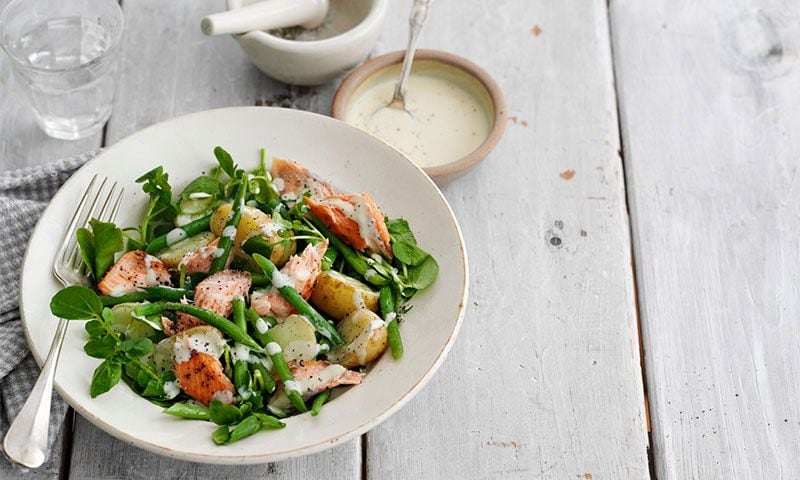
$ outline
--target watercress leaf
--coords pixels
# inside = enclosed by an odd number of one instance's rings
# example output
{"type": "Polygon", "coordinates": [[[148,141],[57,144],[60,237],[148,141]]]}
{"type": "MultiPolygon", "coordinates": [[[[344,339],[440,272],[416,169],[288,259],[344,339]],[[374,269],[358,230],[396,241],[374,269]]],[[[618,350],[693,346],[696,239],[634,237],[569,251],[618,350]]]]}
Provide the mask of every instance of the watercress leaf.
{"type": "Polygon", "coordinates": [[[164,397],[164,382],[159,378],[153,379],[151,378],[147,383],[142,393],[143,396],[152,397],[164,397]]]}
{"type": "Polygon", "coordinates": [[[95,292],[88,288],[79,286],[69,286],[56,293],[52,298],[50,304],[50,309],[53,315],[68,320],[86,320],[96,318],[103,311],[103,306],[101,301],[95,292]]]}
{"type": "Polygon", "coordinates": [[[190,198],[190,195],[194,193],[201,193],[209,195],[212,197],[217,198],[221,196],[223,191],[223,186],[217,179],[207,176],[200,176],[187,185],[181,193],[180,198],[182,199],[186,199],[190,198]]]}
{"type": "Polygon", "coordinates": [[[106,324],[111,325],[115,323],[116,319],[112,309],[107,307],[106,307],[102,309],[101,315],[106,324]]]}
{"type": "Polygon", "coordinates": [[[95,358],[106,359],[112,356],[116,352],[117,342],[112,336],[106,336],[92,339],[84,345],[84,350],[87,355],[95,358]]]}
{"type": "MultiPolygon", "coordinates": [[[[169,175],[164,171],[162,165],[151,170],[140,177],[135,181],[142,184],[142,190],[151,197],[152,206],[147,217],[144,222],[145,228],[149,228],[148,223],[152,221],[161,220],[171,221],[177,214],[177,210],[172,203],[172,190],[169,181],[169,175]]],[[[140,232],[146,234],[149,232],[140,232]]]]}
{"type": "Polygon", "coordinates": [[[94,264],[93,268],[95,279],[99,280],[114,263],[114,258],[116,253],[124,250],[124,243],[122,231],[114,224],[109,222],[104,222],[92,219],[90,223],[92,229],[92,233],[94,249],[94,264]]]}
{"type": "Polygon", "coordinates": [[[116,385],[121,378],[122,370],[120,363],[111,359],[105,359],[95,370],[92,379],[90,389],[90,396],[94,398],[108,391],[116,385]]]}
{"type": "Polygon", "coordinates": [[[392,244],[392,248],[395,258],[406,265],[414,266],[418,266],[424,262],[429,257],[428,253],[418,247],[414,244],[403,241],[396,241],[392,244]]]}
{"type": "Polygon", "coordinates": [[[89,334],[90,338],[97,338],[106,335],[106,331],[101,321],[97,320],[91,320],[85,324],[85,331],[89,334]]]}
{"type": "Polygon", "coordinates": [[[211,421],[219,425],[230,425],[238,422],[242,415],[240,410],[236,406],[222,403],[220,400],[212,400],[209,406],[209,410],[211,415],[211,421]]]}
{"type": "Polygon", "coordinates": [[[403,218],[391,219],[386,218],[386,225],[389,232],[395,242],[399,242],[400,241],[416,245],[416,239],[407,221],[403,218]]]}
{"type": "Polygon", "coordinates": [[[97,278],[97,274],[95,268],[96,261],[95,263],[96,256],[94,242],[94,238],[90,230],[86,228],[79,228],[76,233],[76,237],[83,262],[88,269],[90,274],[95,278],[97,278]]]}
{"type": "Polygon", "coordinates": [[[123,352],[134,358],[139,358],[153,351],[154,346],[152,341],[147,338],[132,338],[122,341],[120,347],[123,352]]]}
{"type": "Polygon", "coordinates": [[[409,286],[415,289],[420,290],[424,289],[431,285],[435,280],[438,274],[439,268],[438,264],[432,256],[428,256],[420,265],[409,269],[407,279],[409,286]]]}
{"type": "MultiPolygon", "coordinates": [[[[149,374],[143,368],[139,368],[135,378],[136,378],[136,381],[140,388],[144,389],[152,379],[153,377],[149,374]]],[[[132,361],[128,363],[133,363],[132,361]]]]}
{"type": "Polygon", "coordinates": [[[229,177],[234,178],[236,177],[236,173],[237,167],[234,162],[230,154],[220,146],[214,147],[214,154],[221,168],[229,177]]]}
{"type": "Polygon", "coordinates": [[[252,435],[260,431],[262,427],[261,421],[254,414],[243,419],[233,430],[225,443],[228,444],[235,442],[252,435]]]}
{"type": "Polygon", "coordinates": [[[212,435],[212,439],[216,445],[221,445],[225,444],[228,440],[230,436],[229,430],[227,426],[222,426],[213,431],[212,435]]]}

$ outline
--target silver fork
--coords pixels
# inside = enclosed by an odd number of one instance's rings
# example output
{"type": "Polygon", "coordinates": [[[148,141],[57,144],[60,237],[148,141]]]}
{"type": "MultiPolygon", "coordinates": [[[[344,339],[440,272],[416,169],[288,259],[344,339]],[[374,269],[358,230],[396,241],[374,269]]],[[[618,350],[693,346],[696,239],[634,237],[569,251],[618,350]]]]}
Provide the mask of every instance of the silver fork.
{"type": "MultiPolygon", "coordinates": [[[[59,319],[52,344],[39,376],[29,397],[6,433],[3,444],[6,456],[21,467],[36,468],[42,465],[47,458],[48,432],[54,376],[69,320],[59,319]]],[[[103,178],[98,189],[93,189],[99,177],[95,174],[83,195],[70,222],[53,265],[53,274],[64,286],[77,285],[89,286],[88,272],[83,264],[76,238],[76,232],[79,226],[85,226],[92,217],[104,221],[113,221],[119,209],[124,189],[120,188],[118,193],[116,181],[104,196],[103,192],[108,179],[103,178]]]]}

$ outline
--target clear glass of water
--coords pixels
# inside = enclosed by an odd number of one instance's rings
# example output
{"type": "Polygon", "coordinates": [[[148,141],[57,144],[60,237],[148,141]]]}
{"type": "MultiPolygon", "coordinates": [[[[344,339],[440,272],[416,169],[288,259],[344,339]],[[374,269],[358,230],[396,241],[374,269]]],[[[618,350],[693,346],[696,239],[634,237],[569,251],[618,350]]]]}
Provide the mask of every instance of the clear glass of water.
{"type": "Polygon", "coordinates": [[[100,130],[111,115],[115,86],[115,75],[119,46],[123,28],[123,14],[116,0],[12,0],[0,14],[0,45],[8,55],[17,82],[28,97],[37,122],[47,135],[59,139],[74,140],[86,137],[100,130]]]}

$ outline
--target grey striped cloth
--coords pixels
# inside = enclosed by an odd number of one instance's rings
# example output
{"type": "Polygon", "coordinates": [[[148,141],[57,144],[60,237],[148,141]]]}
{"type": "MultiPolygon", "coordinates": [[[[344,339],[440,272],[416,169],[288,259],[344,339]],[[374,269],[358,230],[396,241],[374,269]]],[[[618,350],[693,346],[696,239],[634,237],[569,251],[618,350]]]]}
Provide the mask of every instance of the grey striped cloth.
{"type": "MultiPolygon", "coordinates": [[[[39,370],[28,349],[20,319],[18,300],[19,296],[19,280],[21,265],[30,235],[43,210],[58,189],[76,169],[95,156],[97,152],[90,152],[39,167],[0,173],[0,257],[0,284],[5,289],[0,299],[0,437],[4,437],[5,433],[27,398],[38,376],[39,370]]],[[[54,393],[49,433],[50,449],[58,438],[67,407],[64,401],[54,393]]]]}

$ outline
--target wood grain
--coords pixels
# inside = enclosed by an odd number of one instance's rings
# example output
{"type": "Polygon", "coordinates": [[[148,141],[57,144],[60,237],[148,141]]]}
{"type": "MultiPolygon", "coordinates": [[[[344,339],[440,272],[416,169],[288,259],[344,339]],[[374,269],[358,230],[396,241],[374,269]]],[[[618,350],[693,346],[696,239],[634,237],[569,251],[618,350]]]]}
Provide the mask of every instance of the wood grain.
{"type": "Polygon", "coordinates": [[[800,469],[800,409],[798,379],[800,373],[799,284],[800,200],[798,191],[800,86],[800,3],[787,1],[719,2],[614,0],[610,13],[636,256],[657,478],[661,480],[681,478],[734,478],[765,479],[792,478],[800,469]]]}
{"type": "MultiPolygon", "coordinates": [[[[467,56],[494,74],[508,96],[511,120],[504,138],[493,154],[475,171],[444,189],[463,229],[471,265],[471,296],[465,322],[452,353],[430,385],[403,410],[367,435],[367,478],[561,478],[648,478],[646,436],[629,239],[622,173],[605,1],[573,1],[435,2],[420,47],[442,49],[467,56]]],[[[380,50],[403,48],[407,31],[406,22],[390,21],[380,50]]],[[[394,2],[389,18],[404,18],[408,4],[394,2]]]]}
{"type": "MultiPolygon", "coordinates": [[[[208,39],[200,33],[199,20],[206,14],[225,9],[223,1],[165,2],[158,0],[145,0],[123,3],[127,25],[122,47],[122,73],[113,116],[107,128],[107,141],[109,145],[132,133],[152,124],[179,115],[221,106],[252,105],[257,101],[266,104],[283,102],[283,106],[294,106],[295,98],[309,106],[313,90],[286,87],[265,77],[250,64],[236,43],[230,37],[208,39]]],[[[360,438],[320,454],[283,462],[255,466],[225,467],[196,464],[160,457],[121,442],[106,434],[78,415],[76,423],[69,477],[78,480],[140,478],[189,478],[198,479],[295,478],[299,477],[340,479],[357,477],[361,469],[360,438]]]]}

